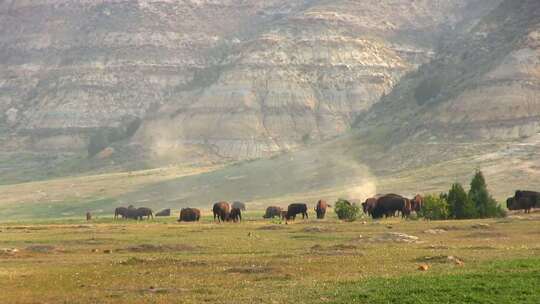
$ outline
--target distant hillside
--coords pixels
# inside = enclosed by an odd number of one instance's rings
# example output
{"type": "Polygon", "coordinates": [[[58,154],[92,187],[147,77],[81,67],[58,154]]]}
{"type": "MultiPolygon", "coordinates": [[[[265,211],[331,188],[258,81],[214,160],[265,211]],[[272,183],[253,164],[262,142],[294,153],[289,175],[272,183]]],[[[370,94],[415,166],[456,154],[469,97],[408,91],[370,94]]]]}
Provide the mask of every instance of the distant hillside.
{"type": "Polygon", "coordinates": [[[448,38],[469,27],[496,6],[499,0],[418,0],[380,1],[264,0],[141,1],[61,0],[29,1],[0,1],[0,141],[3,151],[27,151],[54,162],[47,154],[84,153],[90,137],[101,129],[118,127],[124,122],[140,118],[145,120],[136,137],[128,142],[139,144],[157,158],[173,155],[181,161],[215,161],[263,157],[336,136],[347,131],[357,115],[366,111],[384,95],[389,93],[402,76],[429,60],[442,38],[448,38]]]}
{"type": "Polygon", "coordinates": [[[441,46],[435,59],[402,79],[397,87],[368,113],[357,120],[357,125],[360,129],[383,130],[395,143],[416,138],[434,141],[451,141],[473,139],[489,139],[493,140],[525,138],[540,132],[540,2],[532,0],[520,1],[503,1],[503,3],[457,40],[451,40],[441,46]]]}

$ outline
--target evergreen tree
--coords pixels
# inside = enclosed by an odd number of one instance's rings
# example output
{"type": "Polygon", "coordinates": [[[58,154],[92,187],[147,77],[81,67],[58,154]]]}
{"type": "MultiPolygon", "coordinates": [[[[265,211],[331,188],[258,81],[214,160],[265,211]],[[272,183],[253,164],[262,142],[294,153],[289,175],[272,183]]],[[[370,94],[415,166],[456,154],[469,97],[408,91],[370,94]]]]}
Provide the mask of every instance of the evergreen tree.
{"type": "Polygon", "coordinates": [[[492,198],[487,189],[487,185],[483,173],[479,170],[477,170],[470,184],[469,197],[473,202],[476,210],[476,216],[480,218],[484,218],[496,216],[500,216],[502,209],[498,205],[496,201],[492,198]]]}
{"type": "Polygon", "coordinates": [[[473,218],[476,216],[476,212],[474,204],[465,191],[462,185],[458,183],[454,183],[449,191],[447,200],[448,200],[449,209],[451,217],[458,219],[462,219],[473,218]]]}

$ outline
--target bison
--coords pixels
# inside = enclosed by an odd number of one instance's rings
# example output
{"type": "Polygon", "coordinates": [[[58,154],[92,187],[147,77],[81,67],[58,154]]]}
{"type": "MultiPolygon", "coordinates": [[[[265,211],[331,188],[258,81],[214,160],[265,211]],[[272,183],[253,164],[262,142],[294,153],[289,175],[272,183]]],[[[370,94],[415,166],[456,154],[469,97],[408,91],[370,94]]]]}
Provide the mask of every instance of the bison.
{"type": "Polygon", "coordinates": [[[531,209],[535,207],[534,201],[529,197],[527,196],[522,196],[518,199],[514,198],[516,197],[511,197],[507,199],[507,207],[508,209],[513,211],[518,210],[524,210],[525,213],[530,213],[531,209]]]}
{"type": "Polygon", "coordinates": [[[242,211],[246,211],[246,207],[245,203],[237,201],[236,201],[232,203],[231,208],[237,208],[241,210],[242,211]]]}
{"type": "Polygon", "coordinates": [[[314,209],[316,213],[317,219],[324,219],[328,205],[326,201],[324,200],[319,200],[316,205],[315,209],[314,209]]]}
{"type": "Polygon", "coordinates": [[[423,198],[420,194],[416,194],[413,199],[410,200],[411,204],[412,211],[419,212],[422,208],[424,199],[423,198]]]}
{"type": "Polygon", "coordinates": [[[525,197],[529,199],[533,205],[533,208],[540,208],[540,192],[528,191],[523,191],[519,190],[515,192],[515,196],[514,197],[518,200],[525,197]]]}
{"type": "Polygon", "coordinates": [[[401,196],[393,194],[388,194],[381,197],[377,199],[375,206],[371,212],[371,214],[374,219],[378,218],[394,216],[396,212],[401,212],[403,218],[404,217],[409,216],[412,209],[410,200],[401,196]]]}
{"type": "Polygon", "coordinates": [[[171,209],[166,209],[162,210],[156,213],[155,216],[158,217],[170,216],[171,214],[171,209]]]}
{"type": "Polygon", "coordinates": [[[199,221],[200,217],[200,210],[195,208],[182,208],[180,212],[180,215],[178,221],[179,222],[183,221],[188,222],[199,221]]]}
{"type": "Polygon", "coordinates": [[[269,206],[271,207],[267,207],[266,211],[263,217],[264,218],[268,219],[269,218],[279,217],[281,216],[282,208],[275,206],[269,206]]]}
{"type": "Polygon", "coordinates": [[[125,219],[126,218],[128,218],[128,208],[124,207],[117,207],[115,210],[114,219],[117,219],[119,215],[120,216],[125,219]]]}
{"type": "Polygon", "coordinates": [[[241,221],[242,218],[241,213],[241,209],[239,208],[232,208],[230,213],[228,221],[229,220],[231,220],[236,223],[238,220],[238,222],[241,221]]]}
{"type": "Polygon", "coordinates": [[[142,220],[144,218],[142,217],[147,217],[147,219],[154,218],[153,213],[153,212],[150,208],[142,207],[141,207],[136,209],[136,214],[138,219],[142,220]]]}
{"type": "Polygon", "coordinates": [[[308,218],[307,208],[307,204],[300,203],[296,203],[294,204],[290,204],[288,207],[286,215],[286,220],[291,220],[289,219],[295,220],[297,214],[302,214],[302,218],[308,218]]]}
{"type": "Polygon", "coordinates": [[[371,216],[374,209],[377,203],[379,196],[375,196],[377,197],[373,197],[366,199],[367,200],[363,203],[362,204],[363,212],[371,216]]]}
{"type": "Polygon", "coordinates": [[[225,202],[218,202],[214,204],[213,209],[214,221],[215,221],[217,217],[218,222],[224,221],[222,222],[224,222],[228,220],[230,213],[230,207],[229,203],[225,202]]]}

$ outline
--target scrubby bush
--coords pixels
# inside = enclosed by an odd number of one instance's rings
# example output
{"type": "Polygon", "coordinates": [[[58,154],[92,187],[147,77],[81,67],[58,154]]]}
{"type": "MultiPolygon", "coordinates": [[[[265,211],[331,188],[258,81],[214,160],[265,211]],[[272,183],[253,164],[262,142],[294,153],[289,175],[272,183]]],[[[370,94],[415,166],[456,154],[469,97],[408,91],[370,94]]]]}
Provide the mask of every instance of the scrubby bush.
{"type": "Polygon", "coordinates": [[[340,199],[334,204],[334,209],[337,215],[340,220],[354,221],[358,216],[360,212],[360,208],[357,206],[352,204],[348,201],[344,199],[340,199]]]}
{"type": "Polygon", "coordinates": [[[425,196],[421,210],[418,212],[418,216],[431,220],[443,220],[448,219],[449,215],[450,215],[448,203],[445,197],[442,193],[441,195],[429,195],[425,196]]]}

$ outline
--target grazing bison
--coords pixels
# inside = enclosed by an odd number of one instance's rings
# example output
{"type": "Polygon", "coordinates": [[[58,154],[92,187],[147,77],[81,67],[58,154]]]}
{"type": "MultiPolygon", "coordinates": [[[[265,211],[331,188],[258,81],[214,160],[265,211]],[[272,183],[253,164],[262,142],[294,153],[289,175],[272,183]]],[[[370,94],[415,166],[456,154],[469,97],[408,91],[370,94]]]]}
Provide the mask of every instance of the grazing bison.
{"type": "Polygon", "coordinates": [[[291,220],[289,219],[295,220],[297,214],[302,214],[302,218],[308,218],[308,214],[307,211],[308,209],[306,204],[301,203],[297,203],[295,204],[290,204],[288,207],[286,215],[286,220],[291,220]]]}
{"type": "Polygon", "coordinates": [[[117,219],[119,215],[120,216],[125,219],[126,218],[128,218],[128,208],[122,207],[117,207],[115,210],[114,220],[115,219],[117,219]]]}
{"type": "Polygon", "coordinates": [[[379,196],[375,196],[375,197],[368,198],[364,203],[362,203],[363,212],[371,216],[374,209],[377,203],[379,196]]]}
{"type": "Polygon", "coordinates": [[[316,213],[317,219],[324,219],[328,205],[326,201],[324,200],[319,200],[316,205],[315,209],[314,209],[316,213]]]}
{"type": "Polygon", "coordinates": [[[279,217],[281,216],[282,208],[275,206],[269,206],[271,207],[267,207],[266,211],[263,217],[264,218],[270,218],[279,217]]]}
{"type": "Polygon", "coordinates": [[[162,210],[156,213],[155,216],[158,217],[170,216],[171,214],[171,209],[166,209],[162,210]]]}
{"type": "Polygon", "coordinates": [[[231,208],[237,208],[241,210],[242,211],[246,211],[246,207],[245,203],[237,201],[236,201],[232,203],[231,208]]]}
{"type": "Polygon", "coordinates": [[[412,211],[418,212],[422,209],[423,203],[423,197],[419,194],[418,194],[414,196],[414,198],[410,200],[411,204],[412,211]]]}
{"type": "Polygon", "coordinates": [[[147,219],[154,218],[153,213],[153,211],[149,208],[143,207],[141,207],[136,209],[136,220],[137,218],[141,220],[144,218],[142,217],[147,217],[147,219]]]}
{"type": "Polygon", "coordinates": [[[518,210],[524,210],[525,213],[530,213],[531,209],[535,207],[534,201],[528,196],[522,196],[518,199],[514,198],[516,197],[511,197],[507,199],[507,207],[508,209],[513,211],[518,210]]]}
{"type": "Polygon", "coordinates": [[[229,220],[231,220],[236,223],[238,220],[238,222],[241,221],[242,218],[241,213],[241,209],[239,208],[232,208],[230,213],[228,221],[229,220]]]}
{"type": "Polygon", "coordinates": [[[178,221],[179,222],[183,221],[188,222],[199,221],[200,217],[200,210],[195,208],[182,208],[180,214],[178,221]]]}
{"type": "Polygon", "coordinates": [[[371,214],[374,219],[378,218],[394,216],[396,212],[401,212],[403,218],[404,217],[409,216],[412,209],[410,200],[401,196],[393,194],[388,194],[378,198],[375,206],[371,212],[371,214]]]}
{"type": "Polygon", "coordinates": [[[540,208],[540,192],[528,191],[523,191],[519,190],[515,192],[515,199],[519,200],[523,198],[528,198],[534,206],[531,208],[540,208]]]}
{"type": "Polygon", "coordinates": [[[224,222],[228,220],[230,213],[230,207],[229,203],[225,202],[218,202],[214,204],[213,209],[214,221],[215,221],[217,217],[218,222],[224,221],[222,222],[224,222]]]}

